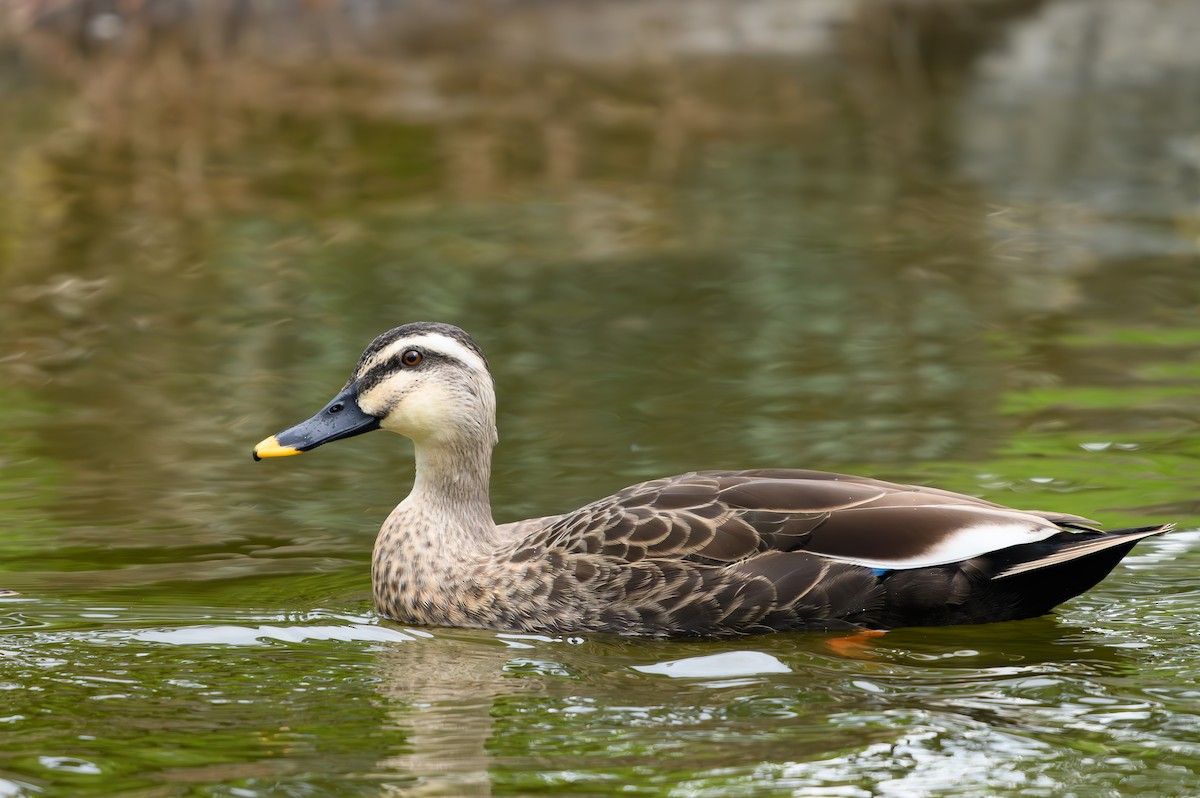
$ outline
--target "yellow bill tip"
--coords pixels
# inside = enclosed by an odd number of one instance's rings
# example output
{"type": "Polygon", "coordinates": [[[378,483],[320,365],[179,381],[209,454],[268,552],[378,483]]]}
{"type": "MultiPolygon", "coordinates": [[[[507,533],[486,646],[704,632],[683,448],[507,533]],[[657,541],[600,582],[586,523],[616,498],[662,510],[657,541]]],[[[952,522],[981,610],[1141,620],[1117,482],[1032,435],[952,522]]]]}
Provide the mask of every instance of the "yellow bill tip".
{"type": "Polygon", "coordinates": [[[257,444],[253,450],[253,456],[255,460],[259,460],[270,457],[280,457],[300,454],[301,450],[291,446],[284,446],[280,444],[276,436],[270,436],[257,444]]]}

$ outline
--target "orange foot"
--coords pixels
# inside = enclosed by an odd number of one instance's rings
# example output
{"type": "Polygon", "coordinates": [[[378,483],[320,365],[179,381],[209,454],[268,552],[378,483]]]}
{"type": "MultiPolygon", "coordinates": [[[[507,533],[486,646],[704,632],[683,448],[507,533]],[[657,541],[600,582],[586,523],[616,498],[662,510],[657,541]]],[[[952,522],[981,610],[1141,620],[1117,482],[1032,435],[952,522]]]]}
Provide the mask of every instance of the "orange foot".
{"type": "Polygon", "coordinates": [[[872,639],[887,634],[884,630],[865,629],[847,636],[830,639],[826,641],[827,645],[837,654],[848,657],[864,659],[873,658],[869,651],[872,639]]]}

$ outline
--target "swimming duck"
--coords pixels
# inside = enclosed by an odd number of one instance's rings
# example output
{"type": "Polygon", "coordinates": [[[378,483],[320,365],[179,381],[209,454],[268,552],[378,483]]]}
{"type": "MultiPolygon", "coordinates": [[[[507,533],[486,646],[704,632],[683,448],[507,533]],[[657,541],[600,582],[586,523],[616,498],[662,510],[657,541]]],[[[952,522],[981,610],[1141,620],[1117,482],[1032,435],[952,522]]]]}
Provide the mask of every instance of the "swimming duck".
{"type": "Polygon", "coordinates": [[[1038,616],[1095,585],[1143,538],[1169,531],[1171,524],[1101,532],[1090,520],[1066,513],[1018,510],[951,491],[797,468],[694,472],[638,483],[569,513],[498,525],[493,520],[489,498],[491,455],[497,441],[493,379],[483,352],[466,332],[450,324],[420,322],[400,326],[379,336],[365,349],[344,388],[315,416],[257,444],[254,460],[298,454],[327,443],[378,429],[401,433],[415,444],[416,473],[412,491],[386,518],[373,549],[372,580],[375,603],[383,615],[404,623],[554,634],[598,632],[656,636],[725,636],[772,631],[868,629],[991,622],[1038,616]]]}

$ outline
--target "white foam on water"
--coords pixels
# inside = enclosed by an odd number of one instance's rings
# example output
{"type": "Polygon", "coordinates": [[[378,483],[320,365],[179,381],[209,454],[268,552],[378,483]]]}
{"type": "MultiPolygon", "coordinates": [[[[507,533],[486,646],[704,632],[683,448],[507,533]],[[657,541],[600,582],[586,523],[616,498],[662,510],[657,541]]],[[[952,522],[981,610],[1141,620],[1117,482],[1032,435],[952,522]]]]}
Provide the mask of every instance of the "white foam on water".
{"type": "Polygon", "coordinates": [[[643,673],[669,676],[673,678],[731,678],[773,673],[790,673],[791,669],[772,655],[755,651],[732,651],[718,654],[675,660],[641,666],[632,666],[633,670],[643,673]]]}
{"type": "Polygon", "coordinates": [[[319,640],[334,640],[352,642],[405,642],[414,640],[414,636],[386,627],[363,624],[346,625],[300,626],[282,626],[262,625],[254,627],[231,625],[201,625],[162,630],[145,630],[132,633],[129,637],[135,640],[176,645],[227,645],[244,646],[263,645],[269,641],[296,643],[319,640]]]}

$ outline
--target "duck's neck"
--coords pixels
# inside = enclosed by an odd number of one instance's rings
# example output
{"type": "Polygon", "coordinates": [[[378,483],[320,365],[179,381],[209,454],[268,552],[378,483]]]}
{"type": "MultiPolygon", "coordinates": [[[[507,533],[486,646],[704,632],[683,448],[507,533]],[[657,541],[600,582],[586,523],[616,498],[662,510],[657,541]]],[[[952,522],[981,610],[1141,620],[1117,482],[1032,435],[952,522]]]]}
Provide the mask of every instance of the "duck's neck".
{"type": "Polygon", "coordinates": [[[458,438],[448,441],[420,441],[415,443],[416,472],[412,492],[396,509],[382,531],[404,539],[405,547],[418,547],[426,551],[439,550],[454,552],[459,557],[491,550],[496,543],[496,529],[491,512],[489,493],[492,437],[458,438]]]}
{"type": "Polygon", "coordinates": [[[475,440],[467,440],[450,443],[423,444],[416,447],[416,472],[411,498],[435,511],[434,517],[441,518],[478,541],[485,538],[490,540],[496,530],[491,512],[489,490],[491,463],[491,443],[475,440]]]}
{"type": "Polygon", "coordinates": [[[381,529],[376,542],[372,565],[372,583],[376,605],[385,616],[407,622],[431,625],[478,626],[470,590],[477,567],[494,557],[500,537],[491,515],[488,493],[492,439],[482,442],[416,442],[416,475],[411,493],[394,510],[381,529]]]}

